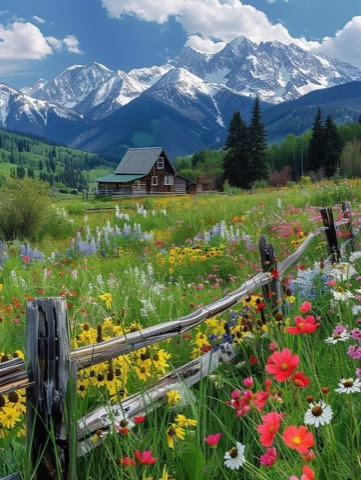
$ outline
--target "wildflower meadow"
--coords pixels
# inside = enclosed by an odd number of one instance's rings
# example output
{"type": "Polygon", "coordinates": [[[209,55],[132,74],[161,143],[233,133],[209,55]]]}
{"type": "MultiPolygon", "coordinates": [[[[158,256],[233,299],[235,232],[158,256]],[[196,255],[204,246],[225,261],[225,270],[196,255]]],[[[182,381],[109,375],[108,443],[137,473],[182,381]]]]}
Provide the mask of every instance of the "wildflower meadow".
{"type": "MultiPolygon", "coordinates": [[[[343,249],[340,262],[331,263],[325,235],[321,234],[313,240],[301,257],[279,279],[277,268],[267,273],[280,280],[281,297],[274,309],[262,288],[256,289],[227,311],[208,319],[186,332],[127,353],[108,361],[78,370],[76,411],[70,412],[73,423],[101,405],[109,410],[110,423],[85,438],[90,450],[84,455],[73,452],[75,469],[71,478],[90,480],[208,480],[215,479],[274,480],[353,480],[361,477],[360,439],[361,397],[361,240],[356,234],[353,250],[349,245],[343,249]],[[166,375],[190,361],[206,355],[210,357],[232,348],[230,359],[189,388],[182,380],[133,417],[120,407],[125,400],[138,391],[143,396],[166,375]],[[119,404],[118,413],[112,415],[111,405],[119,404]]],[[[361,225],[361,191],[359,181],[332,182],[245,194],[215,195],[84,201],[65,197],[52,202],[52,221],[43,235],[31,241],[0,242],[0,363],[16,358],[25,358],[26,303],[37,297],[63,297],[66,301],[72,350],[143,330],[149,327],[183,317],[222,298],[261,271],[258,241],[263,234],[274,246],[278,263],[297,250],[312,231],[322,226],[320,207],[332,206],[336,221],[344,218],[340,202],[350,200],[352,222],[355,234],[361,225]]],[[[25,447],[26,427],[26,390],[20,390],[0,395],[0,478],[18,472],[23,480],[33,480],[35,468],[25,447]]],[[[351,235],[347,225],[337,229],[340,244],[351,235]]],[[[60,478],[56,464],[53,478],[60,478]]]]}

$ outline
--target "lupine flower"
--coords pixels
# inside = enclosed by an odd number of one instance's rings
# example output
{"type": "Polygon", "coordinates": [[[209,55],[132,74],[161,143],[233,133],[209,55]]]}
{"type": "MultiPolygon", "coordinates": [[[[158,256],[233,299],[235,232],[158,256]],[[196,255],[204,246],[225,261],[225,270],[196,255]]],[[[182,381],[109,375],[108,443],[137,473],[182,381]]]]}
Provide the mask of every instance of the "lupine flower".
{"type": "Polygon", "coordinates": [[[291,377],[294,384],[300,388],[306,388],[310,383],[310,379],[305,376],[304,372],[298,372],[291,377]]]}
{"type": "Polygon", "coordinates": [[[299,427],[292,425],[283,432],[282,437],[286,445],[290,448],[296,450],[301,454],[307,454],[309,450],[315,443],[312,433],[308,431],[306,427],[302,425],[299,427]]]}
{"type": "Polygon", "coordinates": [[[306,319],[301,316],[296,316],[295,318],[296,326],[292,327],[287,327],[287,332],[294,334],[312,333],[312,332],[316,331],[320,323],[315,323],[315,318],[312,316],[306,316],[306,319]]]}
{"type": "Polygon", "coordinates": [[[275,352],[268,358],[266,366],[266,371],[270,374],[274,375],[276,381],[284,382],[292,373],[297,367],[299,363],[299,357],[297,354],[293,354],[288,348],[283,348],[281,352],[275,352]]]}
{"type": "Polygon", "coordinates": [[[153,457],[152,456],[152,450],[145,450],[142,452],[137,451],[139,450],[135,450],[135,456],[139,462],[145,465],[149,465],[154,464],[157,460],[157,458],[153,457]]]}
{"type": "Polygon", "coordinates": [[[359,392],[361,391],[361,381],[358,379],[352,380],[354,379],[350,378],[346,379],[344,378],[340,380],[339,384],[339,388],[335,389],[335,392],[340,393],[338,394],[344,393],[348,394],[352,393],[359,392]]]}
{"type": "Polygon", "coordinates": [[[331,407],[321,400],[317,403],[310,403],[309,408],[306,412],[304,418],[304,423],[307,425],[312,425],[317,429],[320,425],[322,426],[331,422],[333,414],[331,407]]]}
{"type": "Polygon", "coordinates": [[[267,448],[267,449],[266,453],[260,456],[260,464],[265,466],[270,467],[276,462],[277,458],[277,452],[276,448],[272,447],[273,448],[267,448]]]}
{"type": "Polygon", "coordinates": [[[242,443],[237,442],[235,447],[226,452],[224,456],[225,463],[224,461],[225,466],[233,470],[237,470],[244,464],[245,460],[244,453],[245,447],[242,443]]]}
{"type": "Polygon", "coordinates": [[[213,434],[207,435],[209,436],[205,438],[205,442],[212,448],[218,447],[216,446],[218,445],[221,435],[221,433],[215,433],[217,434],[213,434]]]}
{"type": "Polygon", "coordinates": [[[257,426],[257,430],[260,434],[260,441],[263,446],[269,447],[273,444],[274,438],[278,431],[280,427],[280,415],[276,412],[272,412],[268,414],[261,417],[264,423],[257,426]]]}

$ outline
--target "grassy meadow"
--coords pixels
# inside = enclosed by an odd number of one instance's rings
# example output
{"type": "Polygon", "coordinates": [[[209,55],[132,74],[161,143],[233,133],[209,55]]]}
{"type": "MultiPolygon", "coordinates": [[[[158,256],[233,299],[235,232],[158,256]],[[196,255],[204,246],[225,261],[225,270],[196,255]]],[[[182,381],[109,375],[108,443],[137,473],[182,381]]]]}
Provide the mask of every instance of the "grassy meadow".
{"type": "MultiPolygon", "coordinates": [[[[115,419],[99,447],[77,461],[77,478],[83,480],[157,479],[196,480],[226,479],[263,480],[351,480],[361,477],[360,441],[361,387],[361,268],[360,237],[356,238],[355,253],[346,250],[342,263],[334,265],[322,261],[329,255],[324,235],[320,235],[282,279],[282,303],[276,316],[272,315],[260,289],[227,312],[210,319],[187,333],[79,372],[77,412],[72,412],[73,418],[79,418],[96,406],[117,402],[138,391],[143,391],[165,374],[202,354],[219,349],[223,343],[233,344],[236,358],[193,387],[169,392],[160,407],[132,419],[115,419]]],[[[0,361],[25,355],[25,302],[34,297],[62,296],[67,300],[72,348],[94,343],[187,315],[196,309],[223,297],[260,271],[258,240],[263,233],[274,246],[280,263],[300,246],[309,233],[322,225],[319,208],[333,205],[336,218],[342,219],[341,201],[351,201],[353,226],[361,226],[361,182],[357,180],[296,185],[292,188],[220,195],[85,201],[64,196],[54,202],[46,231],[35,243],[0,242],[0,361]],[[97,207],[116,207],[107,211],[94,213],[88,210],[97,207]]],[[[0,478],[18,471],[28,480],[34,477],[24,450],[25,440],[25,390],[8,395],[0,395],[0,478]]],[[[340,227],[340,243],[347,238],[347,228],[340,227]]]]}

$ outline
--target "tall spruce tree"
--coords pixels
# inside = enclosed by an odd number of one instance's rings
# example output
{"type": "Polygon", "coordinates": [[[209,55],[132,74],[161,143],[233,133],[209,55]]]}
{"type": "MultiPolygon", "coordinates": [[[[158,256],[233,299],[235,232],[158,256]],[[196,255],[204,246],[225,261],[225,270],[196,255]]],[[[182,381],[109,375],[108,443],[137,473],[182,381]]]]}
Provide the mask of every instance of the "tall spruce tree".
{"type": "Polygon", "coordinates": [[[323,163],[325,170],[325,176],[332,176],[335,174],[337,167],[340,163],[340,159],[342,150],[342,145],[340,136],[336,125],[334,122],[331,114],[329,114],[325,120],[324,129],[324,152],[323,163]]]}
{"type": "Polygon", "coordinates": [[[248,148],[248,129],[246,124],[242,118],[240,112],[236,110],[230,122],[227,139],[224,148],[227,152],[223,160],[224,174],[224,180],[228,180],[230,185],[232,186],[249,189],[253,180],[251,167],[249,159],[248,148]]]}
{"type": "Polygon", "coordinates": [[[322,123],[322,113],[320,108],[318,108],[314,118],[312,129],[312,134],[309,145],[307,155],[307,170],[316,172],[318,170],[325,167],[324,158],[325,153],[324,142],[324,127],[322,123]]]}
{"type": "Polygon", "coordinates": [[[251,122],[249,128],[249,140],[248,147],[250,164],[253,174],[253,181],[258,180],[268,179],[269,175],[269,167],[266,156],[267,146],[267,139],[264,124],[262,123],[260,102],[258,96],[255,99],[252,112],[251,122]]]}

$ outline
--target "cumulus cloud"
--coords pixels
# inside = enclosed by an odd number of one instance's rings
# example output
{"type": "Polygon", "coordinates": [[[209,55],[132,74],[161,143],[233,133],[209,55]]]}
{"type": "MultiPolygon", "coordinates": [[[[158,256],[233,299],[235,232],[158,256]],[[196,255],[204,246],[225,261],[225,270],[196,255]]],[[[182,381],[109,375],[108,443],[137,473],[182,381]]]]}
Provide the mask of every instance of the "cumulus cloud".
{"type": "Polygon", "coordinates": [[[72,53],[82,53],[79,46],[79,42],[74,35],[69,35],[62,39],[58,39],[54,37],[45,37],[38,27],[29,22],[16,21],[11,24],[5,26],[0,23],[0,60],[38,60],[42,59],[56,51],[66,50],[72,53]]]}
{"type": "Polygon", "coordinates": [[[334,37],[325,37],[319,45],[314,46],[311,50],[312,53],[323,53],[331,57],[339,58],[361,68],[361,59],[360,55],[361,49],[361,16],[355,16],[346,24],[342,30],[337,31],[334,37]]]}
{"type": "Polygon", "coordinates": [[[121,18],[129,14],[146,21],[153,21],[161,24],[167,21],[170,17],[174,17],[183,27],[191,38],[190,43],[195,42],[200,46],[200,39],[208,41],[203,43],[205,49],[208,45],[208,51],[215,51],[214,42],[229,42],[238,36],[243,35],[256,42],[277,40],[286,44],[294,43],[305,48],[309,43],[303,38],[293,38],[281,23],[272,24],[264,13],[250,5],[243,4],[238,0],[166,0],[144,0],[140,2],[136,0],[101,0],[103,5],[107,10],[110,16],[114,18],[121,18]]]}
{"type": "MultiPolygon", "coordinates": [[[[187,45],[190,45],[199,50],[212,53],[220,50],[224,44],[243,34],[256,44],[262,41],[278,41],[285,44],[294,43],[300,47],[315,53],[323,53],[343,60],[361,67],[361,58],[359,54],[361,50],[361,17],[355,17],[332,37],[325,37],[321,42],[311,41],[303,37],[295,38],[290,34],[285,26],[280,23],[272,23],[265,13],[250,5],[243,4],[240,0],[106,0],[101,0],[103,6],[112,18],[122,18],[127,15],[132,15],[142,20],[156,22],[163,25],[171,16],[180,23],[188,35],[187,45]]],[[[276,0],[268,0],[268,3],[272,3],[276,0]]],[[[288,4],[288,0],[284,0],[288,4]]]]}

